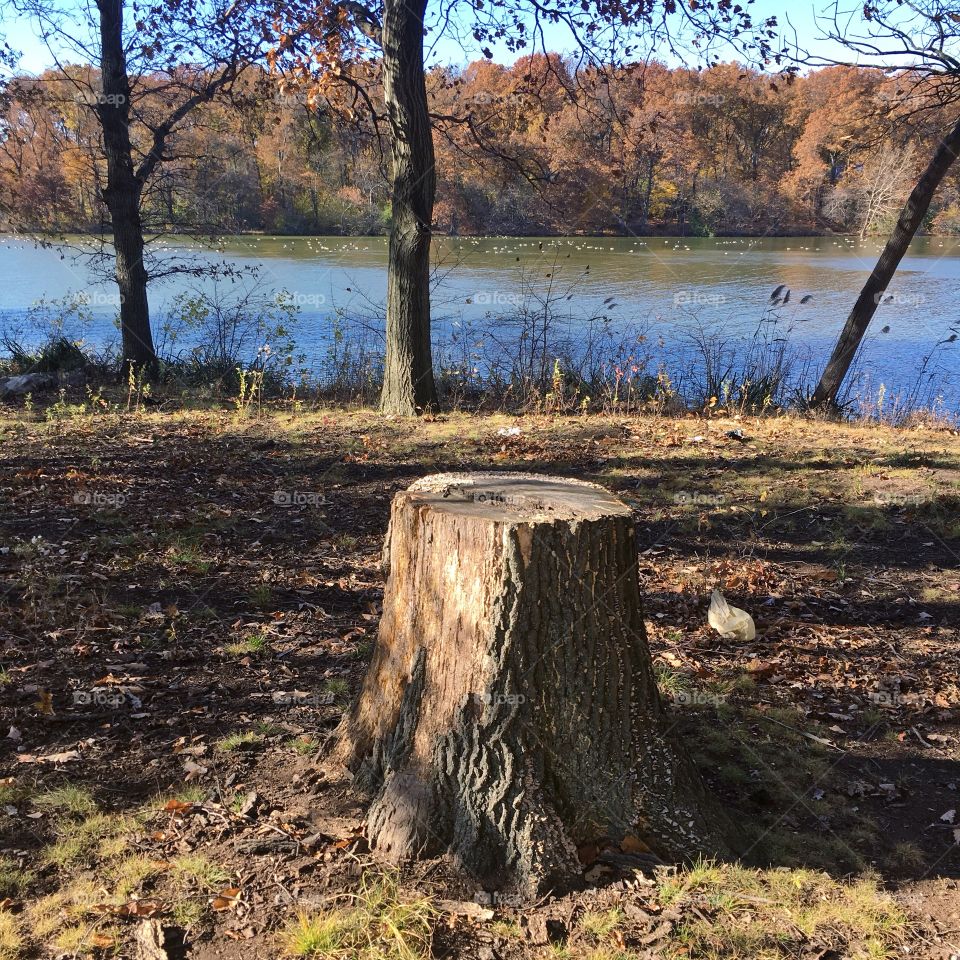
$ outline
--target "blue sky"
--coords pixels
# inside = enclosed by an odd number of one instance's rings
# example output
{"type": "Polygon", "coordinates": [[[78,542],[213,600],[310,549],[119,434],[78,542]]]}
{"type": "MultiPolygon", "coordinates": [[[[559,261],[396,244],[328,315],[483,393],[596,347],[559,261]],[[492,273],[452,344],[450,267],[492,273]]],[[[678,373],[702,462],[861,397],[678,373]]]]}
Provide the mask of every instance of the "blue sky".
{"type": "MultiPolygon", "coordinates": [[[[750,8],[755,23],[771,15],[777,16],[782,27],[789,29],[791,39],[795,30],[800,43],[819,55],[842,56],[841,51],[823,41],[816,23],[815,12],[827,8],[829,0],[820,0],[816,5],[810,0],[791,3],[788,15],[783,4],[765,0],[757,0],[750,8]]],[[[8,19],[2,25],[9,44],[22,53],[19,70],[26,72],[38,72],[50,65],[50,56],[28,21],[8,19]]],[[[464,65],[471,60],[479,58],[480,54],[477,48],[465,50],[461,43],[449,38],[441,40],[434,51],[431,62],[464,65]]],[[[562,27],[548,28],[546,34],[549,46],[564,53],[570,44],[568,35],[562,27]]],[[[515,58],[503,45],[494,48],[495,60],[505,64],[515,58]]],[[[671,65],[677,65],[678,61],[665,55],[664,60],[671,65]]],[[[854,7],[854,20],[859,22],[859,11],[854,7]]],[[[726,59],[735,59],[735,52],[731,49],[726,59]]]]}

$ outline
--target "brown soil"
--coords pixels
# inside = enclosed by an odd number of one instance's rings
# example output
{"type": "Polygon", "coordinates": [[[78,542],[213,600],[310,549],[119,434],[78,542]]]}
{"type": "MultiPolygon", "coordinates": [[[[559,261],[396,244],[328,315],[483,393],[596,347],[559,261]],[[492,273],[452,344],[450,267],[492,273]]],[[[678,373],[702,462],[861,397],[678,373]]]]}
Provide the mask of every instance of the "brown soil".
{"type": "MultiPolygon", "coordinates": [[[[913,918],[902,939],[918,957],[960,954],[960,781],[960,617],[960,437],[948,431],[856,427],[799,420],[440,417],[413,422],[383,420],[370,412],[277,413],[252,421],[216,411],[37,418],[9,409],[0,422],[0,783],[0,856],[32,874],[0,891],[0,905],[24,918],[38,899],[88,877],[104,897],[87,912],[103,939],[74,950],[127,954],[136,925],[157,916],[191,958],[277,957],[276,930],[298,910],[354,888],[371,863],[363,835],[363,810],[344,785],[318,775],[317,758],[359,684],[375,637],[383,586],[379,555],[392,495],[426,473],[487,469],[549,472],[603,483],[635,508],[648,624],[662,691],[673,703],[677,729],[730,812],[753,831],[745,860],[760,867],[822,870],[839,879],[874,872],[913,918]],[[75,855],[50,854],[65,814],[43,798],[64,785],[83,787],[108,815],[138,814],[123,851],[156,864],[145,883],[120,895],[104,843],[75,855]],[[709,591],[715,584],[757,620],[758,638],[749,645],[721,639],[705,624],[709,591]],[[176,873],[172,865],[198,855],[218,869],[176,873]]],[[[738,956],[681,951],[685,910],[711,915],[695,898],[664,906],[654,867],[613,849],[587,856],[584,889],[522,911],[495,902],[492,916],[465,916],[484,895],[439,862],[420,864],[403,875],[403,886],[455,904],[434,927],[435,956],[538,957],[558,938],[573,957],[592,945],[573,933],[582,910],[625,909],[612,949],[668,955],[738,956]]],[[[52,933],[22,943],[23,956],[70,954],[52,933]]],[[[808,937],[802,956],[853,956],[833,944],[808,937]]]]}

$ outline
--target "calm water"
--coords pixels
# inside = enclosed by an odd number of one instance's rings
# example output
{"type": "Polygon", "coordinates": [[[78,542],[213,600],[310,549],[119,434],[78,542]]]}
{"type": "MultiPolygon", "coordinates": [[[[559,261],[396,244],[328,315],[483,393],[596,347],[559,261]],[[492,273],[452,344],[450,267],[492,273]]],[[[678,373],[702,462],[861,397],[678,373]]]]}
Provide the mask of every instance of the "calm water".
{"type": "MultiPolygon", "coordinates": [[[[515,311],[525,292],[550,299],[558,312],[585,326],[587,317],[605,316],[616,331],[646,330],[650,351],[662,360],[691,351],[691,337],[701,328],[736,345],[752,336],[775,287],[786,283],[792,292],[777,328],[815,365],[821,363],[879,252],[881,243],[840,238],[651,239],[525,238],[438,240],[434,305],[436,336],[441,345],[459,328],[515,311]]],[[[161,257],[181,257],[193,264],[225,262],[259,271],[257,282],[266,296],[286,290],[300,310],[295,339],[310,363],[324,356],[334,328],[333,315],[375,340],[383,330],[379,315],[385,295],[386,240],[382,238],[237,238],[224,238],[218,250],[189,244],[168,244],[158,251],[161,257]]],[[[960,242],[947,238],[917,239],[888,293],[894,299],[879,309],[859,365],[864,389],[874,391],[882,382],[889,394],[914,390],[924,359],[934,395],[941,393],[949,410],[960,410],[960,342],[935,348],[960,322],[960,242]]],[[[99,345],[115,338],[115,287],[94,282],[88,267],[69,252],[37,248],[18,240],[0,237],[0,329],[16,327],[39,298],[52,299],[82,293],[95,320],[83,336],[99,345]]],[[[180,276],[156,285],[151,296],[154,319],[163,318],[176,294],[211,282],[180,276]]]]}

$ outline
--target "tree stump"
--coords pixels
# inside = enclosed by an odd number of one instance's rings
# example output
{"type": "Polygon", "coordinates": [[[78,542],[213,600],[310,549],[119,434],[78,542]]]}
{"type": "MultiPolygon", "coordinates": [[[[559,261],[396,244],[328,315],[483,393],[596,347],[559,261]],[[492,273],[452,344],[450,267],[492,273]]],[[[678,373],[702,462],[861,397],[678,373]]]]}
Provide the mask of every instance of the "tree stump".
{"type": "Polygon", "coordinates": [[[689,760],[670,740],[653,673],[641,611],[634,526],[629,507],[600,486],[565,478],[507,473],[437,474],[420,480],[394,498],[384,554],[388,577],[377,645],[357,702],[342,723],[330,759],[351,769],[356,785],[372,796],[367,829],[372,848],[391,861],[450,853],[458,866],[489,887],[534,895],[580,878],[587,849],[651,850],[668,859],[724,852],[723,829],[689,760]]]}

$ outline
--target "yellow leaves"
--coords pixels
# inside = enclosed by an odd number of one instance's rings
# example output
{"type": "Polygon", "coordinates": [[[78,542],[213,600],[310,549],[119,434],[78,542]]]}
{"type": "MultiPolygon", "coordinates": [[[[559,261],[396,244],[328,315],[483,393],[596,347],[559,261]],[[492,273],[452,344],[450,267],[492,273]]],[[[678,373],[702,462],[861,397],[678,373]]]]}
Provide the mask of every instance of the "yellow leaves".
{"type": "Polygon", "coordinates": [[[50,717],[55,716],[55,711],[53,707],[52,696],[52,692],[41,690],[38,691],[38,699],[33,705],[41,715],[50,717]]]}

